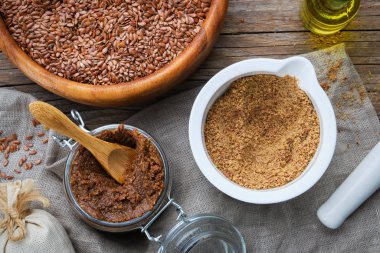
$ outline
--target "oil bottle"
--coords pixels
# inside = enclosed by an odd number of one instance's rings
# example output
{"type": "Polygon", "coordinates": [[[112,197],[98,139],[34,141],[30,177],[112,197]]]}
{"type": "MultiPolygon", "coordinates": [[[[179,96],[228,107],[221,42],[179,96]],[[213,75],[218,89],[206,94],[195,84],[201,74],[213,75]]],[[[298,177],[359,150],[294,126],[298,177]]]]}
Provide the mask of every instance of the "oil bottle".
{"type": "Polygon", "coordinates": [[[345,27],[356,15],[360,5],[360,0],[304,0],[301,7],[301,17],[303,20],[305,27],[312,32],[321,35],[329,35],[337,32],[345,27]]]}

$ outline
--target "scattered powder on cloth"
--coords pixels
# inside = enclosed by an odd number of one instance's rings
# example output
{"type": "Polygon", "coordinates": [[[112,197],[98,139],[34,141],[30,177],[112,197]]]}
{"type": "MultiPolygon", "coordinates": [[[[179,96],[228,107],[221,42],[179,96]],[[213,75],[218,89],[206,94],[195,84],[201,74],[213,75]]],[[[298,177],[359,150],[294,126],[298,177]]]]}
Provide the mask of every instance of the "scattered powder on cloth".
{"type": "Polygon", "coordinates": [[[343,62],[341,61],[340,61],[335,64],[335,65],[330,67],[328,71],[328,79],[333,82],[335,82],[337,80],[337,76],[338,72],[339,71],[341,67],[343,62]]]}
{"type": "Polygon", "coordinates": [[[229,89],[213,105],[208,114],[205,126],[205,141],[208,152],[214,164],[223,174],[234,182],[242,186],[253,189],[266,189],[278,187],[286,184],[298,177],[306,168],[313,157],[319,144],[320,131],[318,117],[310,100],[304,91],[299,88],[296,78],[290,76],[280,77],[272,75],[260,74],[241,78],[233,82],[229,89]]]}

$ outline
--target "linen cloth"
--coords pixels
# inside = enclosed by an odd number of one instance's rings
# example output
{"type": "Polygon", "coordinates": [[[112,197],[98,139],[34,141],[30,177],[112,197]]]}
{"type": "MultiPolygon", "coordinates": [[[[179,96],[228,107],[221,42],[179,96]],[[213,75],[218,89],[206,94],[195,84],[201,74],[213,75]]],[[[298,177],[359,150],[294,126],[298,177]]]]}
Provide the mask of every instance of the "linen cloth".
{"type": "MultiPolygon", "coordinates": [[[[380,123],[372,104],[366,94],[362,82],[342,44],[333,47],[303,55],[313,62],[320,83],[330,87],[327,92],[337,116],[338,137],[334,157],[327,171],[318,183],[304,194],[287,202],[268,205],[259,205],[244,203],[229,197],[219,191],[208,182],[198,168],[191,154],[188,137],[188,122],[191,108],[199,88],[168,98],[148,107],[126,120],[126,123],[141,128],[149,133],[160,143],[166,154],[173,173],[172,197],[182,206],[188,215],[194,215],[200,213],[210,213],[222,216],[231,221],[241,232],[245,239],[248,252],[376,252],[380,247],[380,229],[379,218],[380,196],[377,192],[346,221],[342,227],[337,230],[330,230],[321,224],[316,215],[317,209],[329,197],[379,140],[380,123]],[[337,81],[331,81],[328,76],[330,68],[341,62],[337,74],[337,81]]],[[[116,234],[101,232],[91,228],[75,216],[64,196],[61,176],[65,165],[65,157],[69,153],[50,140],[48,146],[37,147],[43,153],[45,148],[45,169],[39,168],[21,174],[17,177],[33,177],[41,185],[42,191],[51,201],[50,212],[60,220],[66,229],[77,252],[155,252],[159,246],[150,242],[139,232],[116,234]]],[[[0,90],[0,128],[22,130],[27,129],[30,117],[27,112],[27,105],[33,98],[28,95],[6,90],[0,90]]],[[[176,215],[173,208],[169,208],[152,227],[151,231],[154,235],[165,234],[175,222],[176,215]]]]}

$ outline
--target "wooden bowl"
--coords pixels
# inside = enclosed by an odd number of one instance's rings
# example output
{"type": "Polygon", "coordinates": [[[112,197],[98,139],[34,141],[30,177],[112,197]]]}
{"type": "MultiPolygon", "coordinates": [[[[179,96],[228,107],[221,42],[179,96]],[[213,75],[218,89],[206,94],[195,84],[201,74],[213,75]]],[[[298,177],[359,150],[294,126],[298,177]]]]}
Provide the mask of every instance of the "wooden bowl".
{"type": "Polygon", "coordinates": [[[161,95],[190,75],[205,59],[211,50],[215,42],[223,22],[224,17],[228,6],[228,0],[213,0],[208,15],[202,26],[200,31],[189,45],[181,54],[168,64],[159,70],[147,76],[130,82],[126,82],[110,85],[99,85],[85,84],[69,80],[58,76],[48,71],[30,58],[18,45],[8,31],[2,18],[0,16],[0,48],[17,67],[30,79],[46,89],[62,97],[81,103],[97,106],[113,106],[130,105],[145,102],[161,95]]]}

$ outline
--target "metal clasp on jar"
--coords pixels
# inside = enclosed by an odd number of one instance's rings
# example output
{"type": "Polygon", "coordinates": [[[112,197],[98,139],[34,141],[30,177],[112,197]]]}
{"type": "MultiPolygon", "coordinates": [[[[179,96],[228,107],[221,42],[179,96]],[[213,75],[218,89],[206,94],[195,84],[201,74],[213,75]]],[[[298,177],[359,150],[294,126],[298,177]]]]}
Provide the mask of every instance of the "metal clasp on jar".
{"type": "MultiPolygon", "coordinates": [[[[67,147],[71,150],[72,150],[76,142],[72,139],[71,138],[67,139],[54,135],[52,137],[54,141],[64,148],[67,147]]],[[[85,124],[79,112],[78,111],[73,109],[72,111],[71,109],[71,116],[73,119],[82,130],[88,133],[90,132],[85,126],[85,124]]]]}
{"type": "Polygon", "coordinates": [[[159,217],[170,205],[173,205],[175,207],[178,214],[177,219],[175,220],[180,221],[178,220],[186,221],[187,216],[183,209],[178,203],[174,202],[174,199],[169,196],[168,195],[169,199],[167,203],[166,203],[154,217],[141,229],[141,232],[145,234],[150,241],[153,241],[158,243],[161,244],[161,241],[162,235],[156,236],[151,235],[148,230],[150,227],[159,217]]]}

